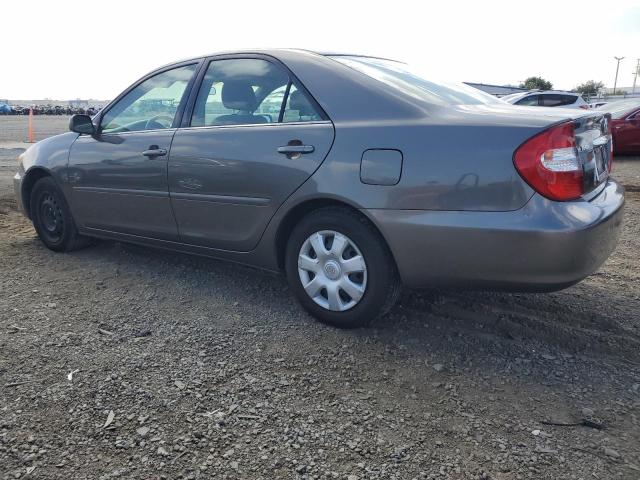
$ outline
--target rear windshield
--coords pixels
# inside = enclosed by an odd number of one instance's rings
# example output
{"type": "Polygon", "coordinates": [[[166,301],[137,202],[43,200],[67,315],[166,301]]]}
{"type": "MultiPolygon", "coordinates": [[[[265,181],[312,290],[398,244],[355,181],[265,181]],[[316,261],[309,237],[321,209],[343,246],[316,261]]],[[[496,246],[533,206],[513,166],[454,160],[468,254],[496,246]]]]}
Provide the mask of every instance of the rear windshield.
{"type": "Polygon", "coordinates": [[[332,56],[332,58],[354,69],[386,84],[392,88],[429,103],[441,105],[490,104],[500,103],[496,98],[475,88],[457,82],[444,82],[427,79],[426,76],[406,64],[400,62],[375,58],[354,56],[332,56]]]}
{"type": "Polygon", "coordinates": [[[598,110],[603,111],[610,113],[613,119],[619,119],[624,117],[636,109],[640,108],[640,101],[634,100],[632,101],[619,101],[605,104],[599,107],[598,106],[598,110]]]}

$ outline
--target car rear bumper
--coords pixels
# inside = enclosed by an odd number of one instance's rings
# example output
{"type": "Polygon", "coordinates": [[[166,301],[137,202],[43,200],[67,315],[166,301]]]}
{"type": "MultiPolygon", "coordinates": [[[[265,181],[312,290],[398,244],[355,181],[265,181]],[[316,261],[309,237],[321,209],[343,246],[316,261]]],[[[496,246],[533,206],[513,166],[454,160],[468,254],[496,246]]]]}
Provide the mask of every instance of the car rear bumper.
{"type": "Polygon", "coordinates": [[[598,269],[615,248],[622,222],[624,201],[624,188],[610,179],[600,194],[590,201],[560,202],[551,201],[536,194],[522,209],[508,212],[432,211],[372,209],[364,211],[378,226],[388,242],[398,266],[403,283],[412,288],[439,286],[526,291],[539,291],[559,289],[578,282],[598,269]]]}

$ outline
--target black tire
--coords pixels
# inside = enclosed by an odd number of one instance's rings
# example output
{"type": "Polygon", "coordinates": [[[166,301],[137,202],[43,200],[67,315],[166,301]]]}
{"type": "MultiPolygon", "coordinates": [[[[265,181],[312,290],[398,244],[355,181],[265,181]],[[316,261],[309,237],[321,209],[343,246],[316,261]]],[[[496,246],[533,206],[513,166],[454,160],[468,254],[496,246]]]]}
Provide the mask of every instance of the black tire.
{"type": "Polygon", "coordinates": [[[360,214],[347,208],[337,207],[326,207],[314,211],[303,218],[292,231],[288,241],[285,256],[285,271],[291,289],[302,306],[313,316],[324,323],[341,328],[355,328],[367,326],[390,310],[398,299],[401,287],[395,263],[384,240],[372,224],[360,214]],[[363,296],[353,307],[343,311],[335,311],[325,308],[314,301],[305,291],[298,269],[298,258],[304,243],[312,234],[324,231],[333,231],[344,235],[354,242],[364,259],[367,278],[363,296]]]}
{"type": "Polygon", "coordinates": [[[90,244],[91,240],[87,237],[79,235],[66,200],[54,180],[50,177],[44,177],[36,181],[31,192],[30,201],[30,215],[34,226],[40,240],[51,250],[58,252],[68,252],[82,248],[90,244]]]}

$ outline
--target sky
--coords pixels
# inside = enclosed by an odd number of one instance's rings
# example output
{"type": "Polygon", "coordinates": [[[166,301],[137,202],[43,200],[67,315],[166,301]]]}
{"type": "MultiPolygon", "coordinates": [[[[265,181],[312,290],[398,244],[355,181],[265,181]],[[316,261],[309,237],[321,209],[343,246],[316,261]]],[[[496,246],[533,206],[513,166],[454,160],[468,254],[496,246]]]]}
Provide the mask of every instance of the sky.
{"type": "Polygon", "coordinates": [[[98,2],[69,0],[3,0],[0,30],[0,99],[71,99],[80,98],[111,99],[147,72],[172,61],[227,50],[259,48],[301,48],[319,51],[358,53],[397,59],[413,64],[440,79],[498,84],[517,84],[530,76],[542,76],[559,89],[570,89],[587,80],[603,81],[607,87],[613,87],[616,65],[613,56],[626,57],[620,64],[618,87],[632,86],[635,66],[640,54],[640,0],[618,0],[606,2],[588,0],[520,2],[516,1],[409,1],[289,0],[216,2],[208,0],[151,1],[138,0],[98,2]]]}

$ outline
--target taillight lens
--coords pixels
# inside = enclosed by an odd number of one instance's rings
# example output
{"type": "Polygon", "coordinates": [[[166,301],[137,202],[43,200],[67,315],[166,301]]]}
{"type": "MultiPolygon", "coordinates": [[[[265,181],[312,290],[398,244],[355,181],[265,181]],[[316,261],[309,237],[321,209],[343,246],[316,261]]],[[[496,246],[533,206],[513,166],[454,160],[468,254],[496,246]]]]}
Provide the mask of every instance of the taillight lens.
{"type": "Polygon", "coordinates": [[[552,200],[566,201],[579,198],[584,192],[583,177],[584,173],[582,163],[578,154],[574,133],[574,127],[572,122],[567,122],[551,128],[529,139],[516,150],[514,156],[514,163],[517,170],[526,182],[540,194],[552,200]]]}

